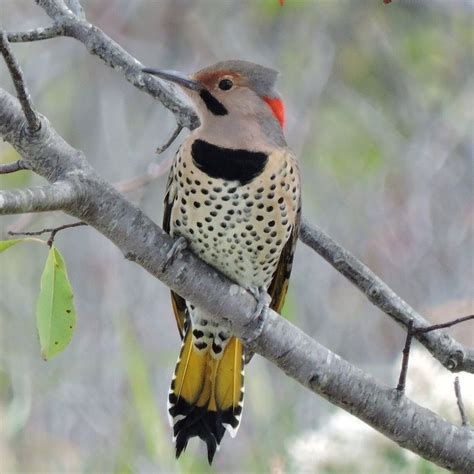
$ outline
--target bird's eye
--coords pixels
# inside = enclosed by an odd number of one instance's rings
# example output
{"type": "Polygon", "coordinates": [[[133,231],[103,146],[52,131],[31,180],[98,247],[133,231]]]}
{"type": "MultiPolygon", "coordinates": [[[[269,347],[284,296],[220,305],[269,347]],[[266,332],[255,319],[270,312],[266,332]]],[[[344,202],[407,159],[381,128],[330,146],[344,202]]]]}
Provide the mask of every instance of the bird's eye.
{"type": "Polygon", "coordinates": [[[233,84],[232,80],[228,79],[222,79],[219,83],[219,88],[224,91],[229,90],[233,87],[233,84]]]}

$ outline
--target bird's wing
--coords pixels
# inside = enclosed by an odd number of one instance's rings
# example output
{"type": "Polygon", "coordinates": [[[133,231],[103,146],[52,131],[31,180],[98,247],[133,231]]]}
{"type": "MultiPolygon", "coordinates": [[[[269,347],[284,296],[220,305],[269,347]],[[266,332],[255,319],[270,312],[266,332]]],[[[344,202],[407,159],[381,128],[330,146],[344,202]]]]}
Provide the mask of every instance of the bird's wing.
{"type": "Polygon", "coordinates": [[[280,313],[283,306],[288,288],[296,244],[298,237],[300,225],[301,208],[299,205],[297,212],[295,222],[290,236],[283,249],[274,275],[268,291],[271,298],[270,308],[279,313],[280,313]]]}
{"type": "MultiPolygon", "coordinates": [[[[168,179],[164,202],[163,227],[164,231],[171,235],[170,232],[170,226],[172,209],[174,201],[174,168],[172,166],[168,179]]],[[[179,333],[182,340],[185,333],[185,324],[187,317],[187,308],[185,299],[181,297],[175,292],[171,291],[171,296],[173,309],[176,320],[179,333]]]]}

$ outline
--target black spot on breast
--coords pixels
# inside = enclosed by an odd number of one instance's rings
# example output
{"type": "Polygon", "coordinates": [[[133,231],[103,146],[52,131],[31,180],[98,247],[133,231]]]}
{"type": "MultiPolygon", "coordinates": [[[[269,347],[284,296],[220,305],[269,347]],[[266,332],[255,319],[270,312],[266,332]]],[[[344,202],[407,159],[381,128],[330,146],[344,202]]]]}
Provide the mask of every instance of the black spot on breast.
{"type": "Polygon", "coordinates": [[[262,152],[257,152],[239,149],[232,149],[219,147],[202,140],[194,140],[192,147],[192,155],[194,164],[202,171],[212,178],[217,178],[229,181],[239,181],[242,186],[250,182],[263,171],[268,160],[268,155],[262,152]]]}
{"type": "Polygon", "coordinates": [[[196,329],[194,329],[193,332],[194,337],[196,337],[198,339],[204,336],[204,335],[203,331],[196,329]]]}
{"type": "Polygon", "coordinates": [[[201,98],[205,104],[208,110],[214,115],[222,116],[228,114],[228,112],[224,105],[220,102],[207,90],[203,89],[199,94],[201,98]]]}

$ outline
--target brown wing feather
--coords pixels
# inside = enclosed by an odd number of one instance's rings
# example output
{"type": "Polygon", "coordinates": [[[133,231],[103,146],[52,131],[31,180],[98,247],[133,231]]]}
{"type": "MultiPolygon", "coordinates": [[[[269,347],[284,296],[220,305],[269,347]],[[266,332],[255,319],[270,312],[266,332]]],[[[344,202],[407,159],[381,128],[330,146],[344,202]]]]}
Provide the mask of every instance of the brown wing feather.
{"type": "MultiPolygon", "coordinates": [[[[185,332],[186,310],[187,311],[185,299],[176,294],[175,292],[171,291],[171,297],[173,309],[179,333],[183,340],[185,332]]],[[[168,179],[164,202],[163,227],[164,231],[170,234],[170,224],[173,201],[170,197],[171,186],[173,181],[173,168],[172,168],[168,179]]]]}
{"type": "Polygon", "coordinates": [[[284,247],[279,260],[278,265],[269,288],[268,292],[272,299],[270,305],[271,308],[278,313],[280,313],[283,306],[288,288],[296,244],[298,238],[300,223],[301,208],[298,209],[294,226],[289,238],[284,247]]]}

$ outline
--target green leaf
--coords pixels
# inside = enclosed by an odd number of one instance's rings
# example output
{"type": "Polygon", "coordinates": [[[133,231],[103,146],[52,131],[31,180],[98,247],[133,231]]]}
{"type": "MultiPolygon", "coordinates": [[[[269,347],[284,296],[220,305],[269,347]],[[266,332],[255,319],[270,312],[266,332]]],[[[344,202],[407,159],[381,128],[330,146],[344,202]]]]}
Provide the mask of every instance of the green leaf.
{"type": "Polygon", "coordinates": [[[44,244],[47,242],[43,240],[38,238],[30,237],[25,237],[23,238],[6,240],[0,241],[0,253],[21,242],[26,242],[30,241],[39,243],[44,244]]]}
{"type": "Polygon", "coordinates": [[[15,245],[20,242],[24,241],[26,239],[12,239],[8,240],[0,241],[0,253],[15,245]]]}
{"type": "Polygon", "coordinates": [[[73,300],[73,292],[68,277],[65,263],[60,253],[53,245],[50,249],[44,270],[41,279],[41,284],[39,296],[37,302],[37,327],[39,335],[42,355],[45,361],[63,351],[71,341],[76,323],[76,312],[73,300]]]}

